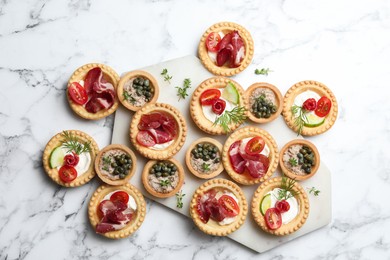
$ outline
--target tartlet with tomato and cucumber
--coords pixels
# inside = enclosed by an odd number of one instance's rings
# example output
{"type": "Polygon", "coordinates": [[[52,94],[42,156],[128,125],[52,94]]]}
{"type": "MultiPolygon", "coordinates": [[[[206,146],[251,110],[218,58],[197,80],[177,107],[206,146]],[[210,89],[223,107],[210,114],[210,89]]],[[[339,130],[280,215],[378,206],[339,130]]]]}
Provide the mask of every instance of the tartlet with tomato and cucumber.
{"type": "Polygon", "coordinates": [[[94,165],[94,161],[99,149],[97,144],[92,137],[81,131],[75,130],[66,130],[53,136],[47,144],[43,153],[43,163],[45,171],[52,180],[61,185],[67,187],[74,187],[83,185],[90,181],[95,176],[94,165]]]}
{"type": "Polygon", "coordinates": [[[332,127],[337,118],[338,110],[338,106],[336,98],[330,89],[322,83],[315,81],[308,80],[306,81],[302,81],[295,84],[287,91],[284,97],[283,111],[282,113],[286,123],[289,127],[299,135],[312,136],[324,133],[332,127]]]}
{"type": "Polygon", "coordinates": [[[157,103],[144,106],[133,115],[130,127],[130,139],[136,150],[142,155],[147,158],[152,159],[162,160],[170,158],[178,152],[180,151],[185,141],[187,132],[187,128],[185,120],[181,113],[174,107],[170,105],[161,103],[157,103]]]}
{"type": "Polygon", "coordinates": [[[231,181],[224,179],[213,179],[202,184],[194,193],[190,205],[190,214],[197,227],[206,234],[217,236],[225,236],[235,231],[241,227],[245,221],[247,215],[248,207],[244,194],[240,187],[231,181]]]}
{"type": "Polygon", "coordinates": [[[248,67],[252,60],[254,53],[254,45],[252,37],[248,31],[241,25],[231,22],[221,22],[213,25],[207,29],[201,38],[198,48],[198,54],[201,61],[205,68],[215,75],[224,76],[232,76],[241,72],[248,67]]]}
{"type": "Polygon", "coordinates": [[[302,227],[308,218],[310,207],[309,200],[305,191],[296,181],[285,176],[282,177],[272,178],[261,184],[256,190],[252,199],[251,209],[254,220],[260,227],[264,231],[271,234],[281,236],[287,235],[297,231],[302,227]]]}
{"type": "Polygon", "coordinates": [[[71,108],[76,114],[86,119],[97,120],[108,116],[115,112],[118,107],[119,101],[118,102],[116,91],[117,85],[120,79],[118,74],[113,69],[106,65],[94,63],[84,65],[76,70],[72,75],[68,81],[67,94],[68,101],[71,108]]]}
{"type": "Polygon", "coordinates": [[[250,126],[240,128],[229,136],[224,145],[223,150],[222,160],[225,170],[232,179],[237,182],[244,185],[251,185],[263,182],[272,176],[278,165],[278,157],[279,159],[278,147],[273,137],[266,131],[262,129],[250,126]]]}
{"type": "Polygon", "coordinates": [[[140,227],[144,220],[146,213],[146,204],[143,195],[135,187],[128,183],[120,186],[115,186],[103,185],[97,188],[90,200],[88,212],[90,223],[97,233],[111,239],[119,239],[127,237],[135,232],[140,227]]]}
{"type": "Polygon", "coordinates": [[[227,134],[233,131],[243,123],[247,117],[246,102],[244,98],[244,89],[235,81],[225,77],[212,77],[202,82],[195,90],[191,98],[190,109],[190,115],[197,126],[204,132],[214,135],[218,135],[227,134]]]}

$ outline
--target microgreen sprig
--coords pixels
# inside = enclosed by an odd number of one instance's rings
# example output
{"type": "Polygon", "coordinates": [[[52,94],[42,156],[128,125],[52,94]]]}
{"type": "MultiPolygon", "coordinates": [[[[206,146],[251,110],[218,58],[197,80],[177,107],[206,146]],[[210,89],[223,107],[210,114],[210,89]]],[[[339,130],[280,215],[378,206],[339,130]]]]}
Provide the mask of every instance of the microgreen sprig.
{"type": "Polygon", "coordinates": [[[233,123],[234,124],[239,124],[243,122],[246,118],[246,108],[242,106],[238,106],[231,109],[233,110],[227,111],[229,110],[224,111],[222,115],[217,118],[216,119],[213,125],[220,125],[223,129],[225,133],[231,132],[230,131],[229,125],[233,123]]]}
{"type": "Polygon", "coordinates": [[[136,99],[130,94],[126,91],[124,91],[123,94],[123,99],[127,101],[128,101],[134,105],[136,101],[136,99]]]}
{"type": "Polygon", "coordinates": [[[210,169],[210,165],[206,163],[203,163],[202,165],[202,169],[205,171],[209,171],[210,169]]]}
{"type": "Polygon", "coordinates": [[[163,187],[165,187],[171,184],[171,181],[168,179],[164,180],[160,180],[160,185],[163,187]]]}
{"type": "Polygon", "coordinates": [[[293,165],[293,167],[298,165],[298,163],[296,159],[294,158],[290,158],[288,162],[289,162],[292,167],[293,165]]]}
{"type": "Polygon", "coordinates": [[[161,74],[164,78],[164,81],[168,81],[166,82],[170,83],[170,81],[172,78],[173,77],[168,74],[168,70],[165,68],[164,68],[161,73],[161,74]]]}
{"type": "Polygon", "coordinates": [[[176,192],[177,206],[176,204],[177,208],[182,208],[183,206],[183,198],[186,194],[183,193],[181,189],[177,194],[176,192]]]}
{"type": "Polygon", "coordinates": [[[181,99],[185,99],[188,95],[187,91],[191,86],[191,80],[189,78],[185,78],[187,79],[184,79],[183,86],[182,88],[177,86],[176,87],[177,91],[177,95],[179,98],[179,102],[181,99]]]}
{"type": "Polygon", "coordinates": [[[263,69],[258,70],[260,69],[255,69],[255,74],[258,75],[263,75],[268,76],[269,73],[273,71],[268,68],[261,68],[263,69]]]}
{"type": "Polygon", "coordinates": [[[66,152],[74,152],[79,155],[85,152],[90,152],[91,150],[91,142],[89,141],[82,144],[78,139],[77,137],[72,134],[72,133],[67,131],[63,131],[61,135],[65,138],[60,142],[62,142],[62,146],[69,150],[66,152]]]}
{"type": "Polygon", "coordinates": [[[311,187],[310,191],[309,189],[309,194],[313,194],[314,196],[318,196],[320,192],[321,191],[315,188],[316,187],[311,187]]]}

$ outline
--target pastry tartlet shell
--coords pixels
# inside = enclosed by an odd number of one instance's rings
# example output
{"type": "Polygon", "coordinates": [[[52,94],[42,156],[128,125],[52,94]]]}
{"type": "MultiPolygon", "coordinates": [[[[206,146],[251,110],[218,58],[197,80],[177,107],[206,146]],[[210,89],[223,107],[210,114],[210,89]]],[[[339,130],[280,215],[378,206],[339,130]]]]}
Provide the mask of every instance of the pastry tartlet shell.
{"type": "MultiPolygon", "coordinates": [[[[219,135],[226,134],[223,128],[219,125],[214,125],[214,123],[205,118],[200,101],[200,97],[203,92],[208,89],[218,89],[225,88],[228,83],[231,82],[234,84],[240,96],[239,99],[239,106],[247,107],[246,103],[246,99],[244,97],[244,91],[240,84],[233,80],[229,78],[223,77],[212,77],[202,82],[195,90],[191,98],[190,109],[190,113],[193,120],[198,127],[203,131],[210,134],[215,135],[219,135]]],[[[229,124],[230,132],[231,132],[238,128],[242,124],[229,124]]],[[[247,112],[244,114],[247,115],[247,112]]]]}
{"type": "Polygon", "coordinates": [[[103,109],[95,113],[91,113],[86,110],[82,105],[77,104],[72,101],[69,95],[68,88],[72,82],[79,82],[80,80],[84,80],[88,72],[92,69],[96,67],[100,67],[105,77],[113,86],[116,91],[117,86],[120,79],[119,75],[110,67],[104,64],[95,63],[91,63],[82,66],[77,69],[71,76],[68,82],[68,87],[66,92],[68,101],[71,108],[76,114],[85,119],[96,120],[101,119],[110,115],[115,112],[119,104],[118,99],[116,95],[113,105],[108,109],[103,109]]]}
{"type": "Polygon", "coordinates": [[[309,200],[305,191],[296,181],[294,185],[294,190],[299,193],[294,197],[298,200],[299,206],[299,213],[292,221],[287,224],[283,224],[280,228],[274,230],[268,229],[263,216],[260,211],[260,204],[262,199],[265,195],[267,193],[275,188],[280,188],[282,181],[282,177],[276,177],[278,178],[273,178],[261,184],[256,190],[253,196],[252,201],[251,207],[252,215],[256,223],[266,232],[274,235],[281,236],[288,235],[299,230],[303,226],[307,219],[309,214],[310,206],[309,200]]]}
{"type": "Polygon", "coordinates": [[[136,162],[137,160],[135,155],[133,151],[129,150],[131,149],[121,144],[111,144],[100,150],[96,157],[94,165],[95,169],[96,172],[99,177],[104,183],[115,186],[120,185],[122,185],[128,183],[131,178],[134,174],[136,169],[136,162]],[[100,161],[102,158],[103,154],[110,150],[120,150],[128,154],[130,157],[132,161],[132,166],[128,171],[127,176],[123,179],[119,179],[115,180],[111,179],[102,173],[99,166],[100,165],[100,161]]]}
{"type": "Polygon", "coordinates": [[[192,150],[197,144],[202,143],[209,143],[215,145],[218,149],[220,154],[221,160],[222,158],[222,149],[223,147],[221,143],[214,139],[208,137],[204,137],[197,140],[190,145],[186,153],[186,157],[185,158],[187,167],[193,175],[194,175],[199,178],[204,179],[209,179],[213,178],[217,176],[222,172],[224,168],[223,169],[222,159],[218,168],[212,172],[208,173],[209,174],[204,173],[201,173],[197,171],[193,168],[191,163],[192,159],[191,152],[192,150]]]}
{"type": "Polygon", "coordinates": [[[208,28],[202,36],[199,43],[198,48],[198,54],[201,61],[205,68],[215,75],[222,76],[232,76],[237,74],[241,72],[248,67],[251,62],[253,58],[254,52],[254,43],[252,37],[247,29],[240,25],[232,22],[220,22],[215,24],[208,28]],[[245,56],[241,63],[239,67],[233,68],[227,67],[226,65],[219,67],[210,59],[206,45],[206,40],[208,35],[212,32],[218,32],[222,31],[226,33],[237,30],[243,41],[245,46],[245,56]]]}
{"type": "Polygon", "coordinates": [[[291,110],[292,105],[293,107],[295,97],[299,94],[305,91],[310,90],[316,92],[321,96],[325,96],[329,98],[332,102],[332,106],[329,113],[326,117],[325,121],[322,125],[315,127],[309,127],[303,126],[301,133],[301,135],[306,136],[312,136],[317,135],[323,133],[327,131],[332,127],[335,122],[337,118],[338,112],[338,104],[336,98],[332,92],[327,86],[322,83],[316,81],[310,80],[305,80],[307,81],[302,81],[295,84],[287,91],[284,97],[283,105],[283,109],[282,113],[286,123],[293,131],[298,132],[298,127],[294,123],[294,119],[291,110]]]}
{"type": "Polygon", "coordinates": [[[179,180],[177,185],[171,192],[167,193],[160,193],[154,190],[150,185],[148,179],[149,173],[150,175],[149,171],[154,164],[158,162],[157,160],[151,160],[146,163],[142,172],[142,181],[143,185],[147,192],[155,197],[160,198],[166,198],[174,196],[181,188],[184,182],[184,178],[185,176],[183,167],[180,162],[173,158],[169,159],[163,160],[174,164],[177,168],[178,176],[179,180]]]}
{"type": "Polygon", "coordinates": [[[152,99],[144,105],[156,103],[157,100],[159,95],[159,87],[156,79],[149,73],[145,71],[139,70],[135,70],[137,71],[132,71],[127,73],[122,77],[121,78],[118,84],[117,92],[118,98],[122,105],[128,109],[132,111],[137,111],[143,106],[135,106],[123,98],[124,86],[130,79],[135,78],[140,76],[149,80],[151,84],[154,89],[154,93],[152,99]]]}
{"type": "Polygon", "coordinates": [[[220,179],[216,178],[208,181],[204,183],[195,191],[191,200],[190,207],[190,214],[196,226],[202,231],[207,234],[215,236],[226,236],[240,228],[244,223],[247,215],[248,209],[248,205],[245,197],[243,192],[239,186],[233,182],[226,179],[220,179]],[[219,225],[218,223],[211,219],[206,223],[202,222],[197,211],[197,200],[198,196],[202,196],[204,193],[213,188],[228,190],[234,194],[238,198],[238,202],[240,209],[240,213],[236,216],[236,220],[230,224],[226,225],[219,225]]]}
{"type": "Polygon", "coordinates": [[[135,148],[139,153],[145,157],[150,159],[163,160],[173,157],[182,147],[184,145],[187,133],[187,128],[185,120],[179,110],[170,105],[162,103],[155,103],[143,107],[135,113],[132,119],[130,127],[130,139],[135,148]],[[178,129],[178,133],[173,143],[166,148],[162,150],[154,150],[150,148],[142,146],[137,142],[136,138],[139,131],[138,126],[142,115],[146,114],[151,112],[163,112],[168,114],[172,116],[175,120],[177,124],[178,129]]]}
{"type": "Polygon", "coordinates": [[[252,121],[256,123],[265,123],[270,122],[276,119],[281,113],[283,109],[283,97],[279,89],[273,85],[268,83],[262,82],[258,82],[260,83],[255,83],[250,86],[245,92],[245,97],[247,105],[248,114],[248,118],[252,121]],[[275,95],[276,101],[277,111],[268,118],[257,118],[251,111],[250,99],[254,90],[258,89],[256,88],[263,88],[270,89],[275,95]]]}
{"type": "Polygon", "coordinates": [[[88,211],[89,219],[92,226],[95,230],[97,224],[100,222],[99,218],[97,214],[97,209],[99,204],[103,199],[106,195],[114,191],[123,190],[133,197],[137,205],[137,209],[134,215],[132,220],[123,228],[119,230],[113,231],[108,232],[100,234],[101,235],[111,239],[119,239],[127,237],[134,233],[140,227],[144,220],[146,213],[146,204],[143,196],[140,191],[130,184],[126,183],[125,185],[119,186],[115,186],[103,185],[97,188],[90,200],[88,211]]]}
{"type": "Polygon", "coordinates": [[[235,181],[241,184],[246,185],[250,185],[257,184],[266,180],[271,177],[274,173],[277,167],[279,162],[278,157],[279,159],[278,147],[273,137],[266,131],[262,129],[250,126],[248,126],[239,129],[229,136],[224,145],[223,150],[222,161],[225,169],[229,176],[235,181]],[[261,136],[270,149],[269,159],[270,159],[268,170],[261,178],[253,178],[246,173],[240,174],[236,173],[233,168],[231,164],[228,152],[231,145],[236,141],[255,136],[261,136]]]}
{"type": "Polygon", "coordinates": [[[284,145],[280,152],[279,159],[279,164],[283,173],[292,179],[301,180],[305,180],[312,177],[318,170],[320,165],[320,155],[317,148],[316,147],[313,143],[307,140],[303,139],[294,139],[284,145]],[[283,155],[288,148],[293,145],[303,145],[307,146],[311,149],[314,154],[315,158],[315,164],[310,174],[300,175],[298,175],[288,169],[283,161],[283,155]]]}
{"type": "Polygon", "coordinates": [[[56,148],[62,145],[61,139],[62,141],[64,138],[61,132],[52,137],[47,144],[44,150],[43,155],[43,165],[45,170],[47,174],[53,181],[62,186],[67,187],[77,187],[85,184],[91,180],[95,176],[94,163],[95,158],[97,153],[98,153],[99,149],[97,144],[93,138],[87,134],[81,131],[77,130],[65,130],[68,132],[78,138],[81,142],[85,143],[86,142],[90,142],[91,150],[90,154],[91,156],[91,162],[87,172],[78,177],[74,180],[68,183],[62,181],[59,176],[59,171],[55,168],[52,169],[49,162],[52,151],[56,148]]]}

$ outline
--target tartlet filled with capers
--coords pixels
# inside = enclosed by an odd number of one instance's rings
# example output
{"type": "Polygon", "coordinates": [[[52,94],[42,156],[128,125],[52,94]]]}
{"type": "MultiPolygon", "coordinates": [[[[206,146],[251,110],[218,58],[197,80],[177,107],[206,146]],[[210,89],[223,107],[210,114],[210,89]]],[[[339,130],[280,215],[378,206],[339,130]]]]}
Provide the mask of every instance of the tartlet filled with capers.
{"type": "Polygon", "coordinates": [[[280,161],[280,166],[284,174],[293,179],[300,180],[304,180],[309,178],[314,175],[317,171],[320,165],[320,156],[318,151],[314,144],[306,140],[302,139],[296,139],[287,143],[281,150],[279,159],[280,161]]]}
{"type": "Polygon", "coordinates": [[[118,95],[119,99],[123,106],[132,111],[137,111],[142,107],[147,104],[151,104],[156,102],[159,94],[159,89],[158,84],[156,80],[150,73],[143,71],[136,70],[138,71],[132,71],[124,75],[121,79],[118,84],[118,95]]]}
{"type": "Polygon", "coordinates": [[[184,180],[184,171],[182,165],[178,161],[173,158],[168,159],[163,161],[151,160],[145,164],[142,175],[142,181],[145,188],[150,194],[156,197],[163,198],[170,197],[174,195],[179,191],[183,184],[184,180]]]}
{"type": "Polygon", "coordinates": [[[134,153],[127,147],[123,145],[117,144],[112,144],[102,149],[98,154],[95,160],[95,170],[98,175],[102,181],[108,184],[113,185],[122,185],[128,182],[135,172],[136,168],[136,157],[134,153]]]}
{"type": "Polygon", "coordinates": [[[211,138],[206,137],[197,140],[189,147],[186,153],[186,164],[191,173],[200,178],[205,179],[209,179],[214,177],[220,174],[223,170],[222,157],[221,153],[222,149],[222,144],[215,140],[211,138]]]}

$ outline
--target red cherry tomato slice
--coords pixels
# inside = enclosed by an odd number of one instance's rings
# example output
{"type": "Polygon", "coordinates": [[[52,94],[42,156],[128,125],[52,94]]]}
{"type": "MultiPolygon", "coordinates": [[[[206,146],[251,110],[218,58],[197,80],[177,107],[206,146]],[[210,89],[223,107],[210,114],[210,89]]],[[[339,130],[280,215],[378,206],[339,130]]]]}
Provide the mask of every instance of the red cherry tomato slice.
{"type": "Polygon", "coordinates": [[[221,99],[217,99],[217,101],[216,99],[212,105],[212,110],[215,114],[220,115],[224,112],[226,106],[226,102],[225,101],[221,99]]]}
{"type": "Polygon", "coordinates": [[[77,82],[73,82],[69,85],[68,90],[68,92],[71,99],[71,100],[77,104],[81,105],[85,104],[88,100],[88,96],[87,93],[83,87],[77,82]]]}
{"type": "Polygon", "coordinates": [[[240,209],[235,199],[228,195],[223,195],[218,199],[218,203],[225,209],[227,218],[228,217],[233,217],[238,215],[240,211],[240,209]]]}
{"type": "Polygon", "coordinates": [[[272,230],[278,229],[282,224],[282,219],[280,211],[276,208],[268,208],[264,216],[267,227],[272,230]]]}
{"type": "Polygon", "coordinates": [[[257,137],[254,137],[249,141],[245,147],[245,152],[249,155],[255,155],[261,153],[261,152],[264,148],[265,144],[265,142],[263,138],[259,136],[255,136],[257,137]]]}
{"type": "Polygon", "coordinates": [[[216,100],[220,98],[221,94],[221,92],[217,89],[207,89],[201,94],[200,99],[201,105],[212,105],[216,100]]]}
{"type": "Polygon", "coordinates": [[[156,143],[154,139],[151,134],[147,131],[140,131],[137,135],[136,139],[139,144],[145,147],[150,147],[155,145],[156,143]]]}
{"type": "Polygon", "coordinates": [[[127,204],[129,200],[129,196],[127,192],[123,191],[118,191],[114,193],[113,193],[110,198],[111,201],[113,202],[120,201],[124,203],[125,204],[127,204]]]}
{"type": "Polygon", "coordinates": [[[76,179],[77,175],[77,173],[76,169],[72,166],[67,165],[63,165],[59,170],[59,176],[62,182],[69,183],[75,179],[76,179]]]}
{"type": "Polygon", "coordinates": [[[221,40],[221,38],[219,34],[215,32],[212,32],[207,36],[206,41],[206,46],[208,50],[208,51],[212,52],[216,52],[220,49],[217,48],[219,43],[221,40]]]}
{"type": "Polygon", "coordinates": [[[317,103],[317,107],[315,111],[315,114],[320,117],[324,117],[328,115],[332,106],[332,103],[330,99],[324,96],[320,98],[317,103]]]}
{"type": "Polygon", "coordinates": [[[277,201],[275,204],[275,208],[276,208],[281,212],[279,213],[283,213],[289,211],[290,207],[290,204],[285,200],[280,200],[282,201],[277,201]]]}

